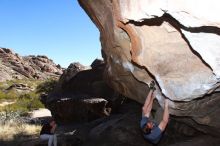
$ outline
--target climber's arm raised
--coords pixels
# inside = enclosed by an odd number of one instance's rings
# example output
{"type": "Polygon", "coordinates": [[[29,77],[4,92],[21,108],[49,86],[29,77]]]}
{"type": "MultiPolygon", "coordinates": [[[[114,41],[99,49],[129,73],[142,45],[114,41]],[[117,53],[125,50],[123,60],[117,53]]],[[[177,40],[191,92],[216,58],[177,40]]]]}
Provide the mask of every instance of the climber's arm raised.
{"type": "Polygon", "coordinates": [[[167,99],[165,99],[164,110],[163,118],[159,125],[159,129],[160,127],[161,131],[164,131],[168,123],[169,119],[169,111],[168,104],[169,100],[167,99]]]}
{"type": "Polygon", "coordinates": [[[151,112],[153,103],[154,97],[153,93],[155,89],[154,85],[155,87],[155,84],[153,80],[150,84],[150,90],[146,99],[143,107],[142,108],[142,112],[143,116],[148,117],[149,117],[151,112]]]}

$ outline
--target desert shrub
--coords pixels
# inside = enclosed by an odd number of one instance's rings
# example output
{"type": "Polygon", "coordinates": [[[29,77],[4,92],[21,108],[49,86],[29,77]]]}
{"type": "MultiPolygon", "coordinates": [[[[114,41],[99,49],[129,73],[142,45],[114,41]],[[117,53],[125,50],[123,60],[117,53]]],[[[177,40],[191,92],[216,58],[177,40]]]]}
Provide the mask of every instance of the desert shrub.
{"type": "Polygon", "coordinates": [[[4,110],[0,112],[0,124],[11,123],[16,122],[14,123],[19,123],[23,121],[20,115],[22,114],[18,111],[15,112],[10,110],[9,108],[4,108],[4,110]]]}
{"type": "Polygon", "coordinates": [[[9,111],[17,112],[15,111],[17,111],[23,114],[28,112],[29,111],[41,108],[44,108],[44,106],[39,99],[39,95],[33,92],[31,92],[29,93],[23,94],[16,98],[16,102],[12,104],[8,105],[7,105],[4,107],[0,108],[0,111],[3,111],[7,109],[9,111]]]}
{"type": "MultiPolygon", "coordinates": [[[[34,91],[26,92],[18,91],[14,89],[10,90],[5,90],[9,87],[15,83],[21,83],[26,84],[30,87],[34,89],[36,89],[37,86],[43,82],[44,81],[30,80],[26,79],[28,80],[15,80],[11,81],[3,82],[0,83],[0,101],[5,101],[10,102],[9,104],[4,106],[0,106],[0,140],[6,140],[4,141],[11,140],[15,141],[17,136],[19,141],[20,140],[22,136],[27,137],[28,135],[32,136],[37,134],[38,136],[41,126],[39,125],[30,125],[28,121],[30,119],[26,116],[29,115],[29,112],[35,109],[44,108],[44,105],[40,102],[39,98],[39,94],[34,91]]],[[[19,145],[16,141],[15,143],[11,145],[19,145]]],[[[0,144],[1,146],[1,141],[0,144]]]]}
{"type": "Polygon", "coordinates": [[[17,80],[12,80],[4,82],[0,82],[0,89],[5,89],[9,87],[14,84],[20,84],[18,83],[24,84],[28,84],[26,85],[32,88],[35,88],[40,84],[45,81],[40,80],[30,79],[21,79],[23,80],[15,79],[17,80]]]}
{"type": "MultiPolygon", "coordinates": [[[[5,107],[0,107],[0,111],[4,111],[6,107],[7,109],[7,110],[15,112],[16,111],[20,112],[21,113],[26,113],[29,111],[41,108],[44,108],[44,106],[41,102],[39,98],[39,95],[42,93],[47,93],[53,89],[56,83],[56,81],[54,80],[49,80],[44,82],[35,80],[14,80],[12,81],[7,81],[7,83],[4,83],[4,87],[5,86],[3,90],[0,90],[0,101],[14,101],[14,103],[9,105],[3,106],[5,107]],[[19,92],[16,90],[4,90],[15,83],[18,83],[29,84],[27,85],[35,89],[34,91],[26,92],[25,93],[19,92]],[[5,84],[7,84],[7,86],[6,88],[5,84]]],[[[3,82],[1,85],[0,83],[0,87],[3,87],[3,82]]]]}
{"type": "Polygon", "coordinates": [[[17,99],[17,98],[19,94],[14,90],[12,90],[6,93],[6,99],[17,99]]]}
{"type": "Polygon", "coordinates": [[[46,93],[47,94],[52,91],[55,87],[57,83],[57,80],[49,79],[51,80],[48,80],[38,85],[36,89],[36,93],[40,93],[41,94],[42,93],[46,93]]]}
{"type": "Polygon", "coordinates": [[[0,100],[5,100],[16,99],[18,95],[15,91],[5,92],[1,90],[0,91],[0,100]]]}
{"type": "Polygon", "coordinates": [[[44,106],[38,98],[34,98],[30,100],[29,100],[27,104],[27,108],[29,111],[41,108],[44,108],[44,106]]]}
{"type": "MultiPolygon", "coordinates": [[[[39,134],[41,127],[40,125],[36,125],[28,124],[27,120],[21,116],[20,117],[21,113],[19,112],[7,111],[7,110],[3,112],[0,112],[0,139],[3,140],[12,140],[13,138],[13,142],[15,140],[15,136],[20,136],[18,137],[20,140],[21,136],[23,136],[25,137],[29,135],[30,136],[34,135],[39,134]]],[[[17,145],[17,143],[16,143],[13,145],[17,145]]]]}
{"type": "Polygon", "coordinates": [[[31,95],[26,93],[27,94],[21,94],[19,97],[19,99],[31,99],[33,97],[31,95]]]}
{"type": "Polygon", "coordinates": [[[7,90],[11,85],[15,84],[19,84],[19,83],[23,84],[27,84],[28,87],[30,87],[35,90],[37,86],[45,82],[41,81],[41,80],[28,79],[24,80],[26,79],[22,80],[13,80],[4,82],[0,82],[0,99],[8,98],[10,99],[17,98],[19,93],[20,96],[21,92],[20,94],[17,90],[11,89],[13,90],[7,90]]]}
{"type": "Polygon", "coordinates": [[[6,94],[2,91],[0,89],[0,100],[5,99],[6,98],[6,94]]]}
{"type": "MultiPolygon", "coordinates": [[[[17,102],[11,105],[9,105],[11,110],[14,111],[20,111],[25,112],[41,108],[44,108],[44,106],[40,101],[38,98],[39,97],[35,97],[31,98],[21,98],[17,100],[17,102]]],[[[27,96],[27,95],[31,97],[28,93],[26,96],[27,96]]]]}

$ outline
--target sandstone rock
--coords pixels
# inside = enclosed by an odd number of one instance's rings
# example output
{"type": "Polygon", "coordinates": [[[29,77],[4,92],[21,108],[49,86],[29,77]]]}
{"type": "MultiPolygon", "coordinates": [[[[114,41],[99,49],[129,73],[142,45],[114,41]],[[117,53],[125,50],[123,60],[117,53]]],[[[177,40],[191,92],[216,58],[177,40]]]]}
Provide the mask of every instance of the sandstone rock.
{"type": "Polygon", "coordinates": [[[98,60],[93,61],[93,67],[89,69],[85,67],[78,63],[74,63],[69,66],[67,70],[65,70],[58,83],[54,90],[48,95],[42,95],[41,99],[46,106],[51,110],[52,114],[56,119],[62,123],[81,122],[87,122],[104,116],[108,116],[111,112],[115,112],[120,105],[122,100],[123,100],[122,96],[110,88],[106,83],[103,78],[103,74],[105,67],[105,62],[98,60]]]}
{"type": "Polygon", "coordinates": [[[100,68],[96,67],[98,68],[89,69],[87,70],[83,70],[79,72],[72,77],[69,81],[64,84],[62,88],[67,91],[72,91],[72,93],[78,94],[83,93],[85,94],[97,96],[94,92],[93,84],[100,81],[103,81],[103,73],[104,67],[100,68]]]}
{"type": "Polygon", "coordinates": [[[141,115],[141,106],[137,104],[131,103],[123,105],[122,104],[121,109],[123,114],[119,114],[113,115],[104,120],[100,123],[90,129],[88,129],[88,133],[87,138],[85,141],[84,146],[95,145],[99,146],[104,145],[108,146],[112,145],[123,146],[151,146],[143,138],[140,131],[139,126],[139,119],[141,115]]]}
{"type": "Polygon", "coordinates": [[[92,68],[96,68],[100,66],[103,66],[104,65],[104,61],[99,59],[96,59],[92,62],[91,66],[92,68]]]}
{"type": "Polygon", "coordinates": [[[219,37],[220,17],[217,15],[219,11],[217,7],[219,1],[192,1],[188,0],[184,1],[176,1],[158,0],[154,1],[146,0],[139,0],[135,1],[131,0],[95,0],[78,0],[81,5],[99,29],[100,31],[100,38],[102,45],[102,52],[106,65],[105,74],[105,79],[111,87],[124,95],[141,103],[145,100],[148,89],[147,85],[153,78],[157,83],[156,97],[163,108],[164,96],[168,97],[170,101],[169,105],[171,114],[180,118],[179,120],[193,127],[202,132],[212,135],[219,136],[220,134],[219,118],[216,118],[219,111],[219,97],[218,93],[220,85],[219,71],[220,67],[219,61],[220,53],[219,45],[220,41],[219,37]],[[208,12],[207,6],[214,8],[208,12]]]}
{"type": "MultiPolygon", "coordinates": [[[[76,129],[66,128],[69,132],[73,131],[72,139],[76,138],[80,141],[82,146],[89,146],[93,145],[98,146],[113,146],[111,145],[118,146],[151,146],[151,144],[144,140],[140,129],[139,124],[141,116],[141,105],[135,102],[130,100],[126,100],[120,107],[118,112],[107,117],[98,119],[97,120],[75,126],[76,129]]],[[[178,122],[171,118],[168,126],[158,146],[188,146],[186,145],[200,146],[198,145],[204,146],[208,144],[212,144],[214,146],[218,146],[219,142],[219,138],[213,138],[213,137],[202,134],[196,130],[189,126],[185,124],[178,122]]]]}
{"type": "Polygon", "coordinates": [[[0,81],[3,81],[17,79],[34,78],[41,79],[45,79],[53,77],[53,78],[57,78],[62,74],[63,70],[60,66],[58,66],[50,59],[45,56],[28,56],[22,57],[15,53],[11,50],[6,48],[0,48],[0,72],[2,76],[0,77],[0,81]]]}
{"type": "Polygon", "coordinates": [[[53,102],[47,105],[56,121],[60,123],[74,123],[78,122],[81,123],[90,121],[101,117],[108,116],[108,110],[106,106],[108,102],[108,101],[105,100],[101,98],[88,98],[84,96],[84,99],[82,95],[78,97],[76,97],[73,99],[61,99],[55,102],[53,102]]]}
{"type": "Polygon", "coordinates": [[[14,89],[18,90],[22,90],[26,91],[24,90],[30,91],[34,90],[26,84],[20,83],[15,83],[13,84],[5,90],[10,90],[14,89]]]}
{"type": "Polygon", "coordinates": [[[102,61],[102,63],[93,68],[89,68],[82,65],[78,63],[72,63],[64,72],[61,76],[56,88],[55,87],[54,91],[49,94],[48,101],[52,101],[57,99],[68,98],[74,98],[75,95],[88,95],[94,97],[103,98],[110,97],[115,93],[104,81],[103,77],[103,73],[105,68],[105,65],[102,61]]]}
{"type": "Polygon", "coordinates": [[[65,84],[74,76],[79,72],[83,70],[86,70],[86,67],[77,62],[75,63],[71,63],[66,70],[65,69],[59,80],[60,84],[60,85],[64,85],[65,84]]]}
{"type": "Polygon", "coordinates": [[[17,78],[15,76],[15,72],[12,70],[10,70],[12,69],[2,64],[0,64],[0,70],[1,74],[0,78],[0,82],[2,82],[6,80],[12,80],[13,78],[13,76],[11,76],[12,71],[14,75],[14,78],[17,78]]]}

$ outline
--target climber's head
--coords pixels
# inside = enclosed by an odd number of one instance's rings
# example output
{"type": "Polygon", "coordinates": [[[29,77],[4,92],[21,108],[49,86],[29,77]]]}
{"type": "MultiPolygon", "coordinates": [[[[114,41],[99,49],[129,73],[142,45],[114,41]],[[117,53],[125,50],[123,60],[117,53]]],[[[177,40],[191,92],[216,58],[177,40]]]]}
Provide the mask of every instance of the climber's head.
{"type": "Polygon", "coordinates": [[[146,123],[146,127],[145,125],[143,129],[144,134],[150,134],[154,124],[152,124],[154,123],[150,121],[146,123]]]}

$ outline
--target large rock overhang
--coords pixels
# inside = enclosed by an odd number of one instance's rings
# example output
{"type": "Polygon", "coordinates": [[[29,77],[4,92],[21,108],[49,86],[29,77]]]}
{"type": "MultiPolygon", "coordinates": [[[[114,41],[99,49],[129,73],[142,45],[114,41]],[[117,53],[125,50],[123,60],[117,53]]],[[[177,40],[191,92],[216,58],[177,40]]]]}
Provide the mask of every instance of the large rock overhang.
{"type": "Polygon", "coordinates": [[[212,127],[220,127],[220,125],[215,123],[220,120],[213,115],[219,113],[219,102],[220,98],[218,94],[220,78],[220,23],[219,10],[217,6],[219,2],[216,0],[212,3],[208,1],[199,1],[195,8],[195,1],[185,0],[176,1],[170,0],[139,0],[135,1],[131,0],[78,0],[81,5],[99,29],[103,56],[107,64],[105,72],[106,81],[116,90],[128,97],[137,101],[143,103],[149,90],[147,85],[153,78],[157,83],[156,97],[163,108],[164,97],[171,99],[169,103],[171,114],[183,117],[187,116],[192,118],[194,122],[212,127]],[[207,13],[207,5],[214,8],[207,13]],[[209,114],[211,110],[213,114],[209,114]]]}

